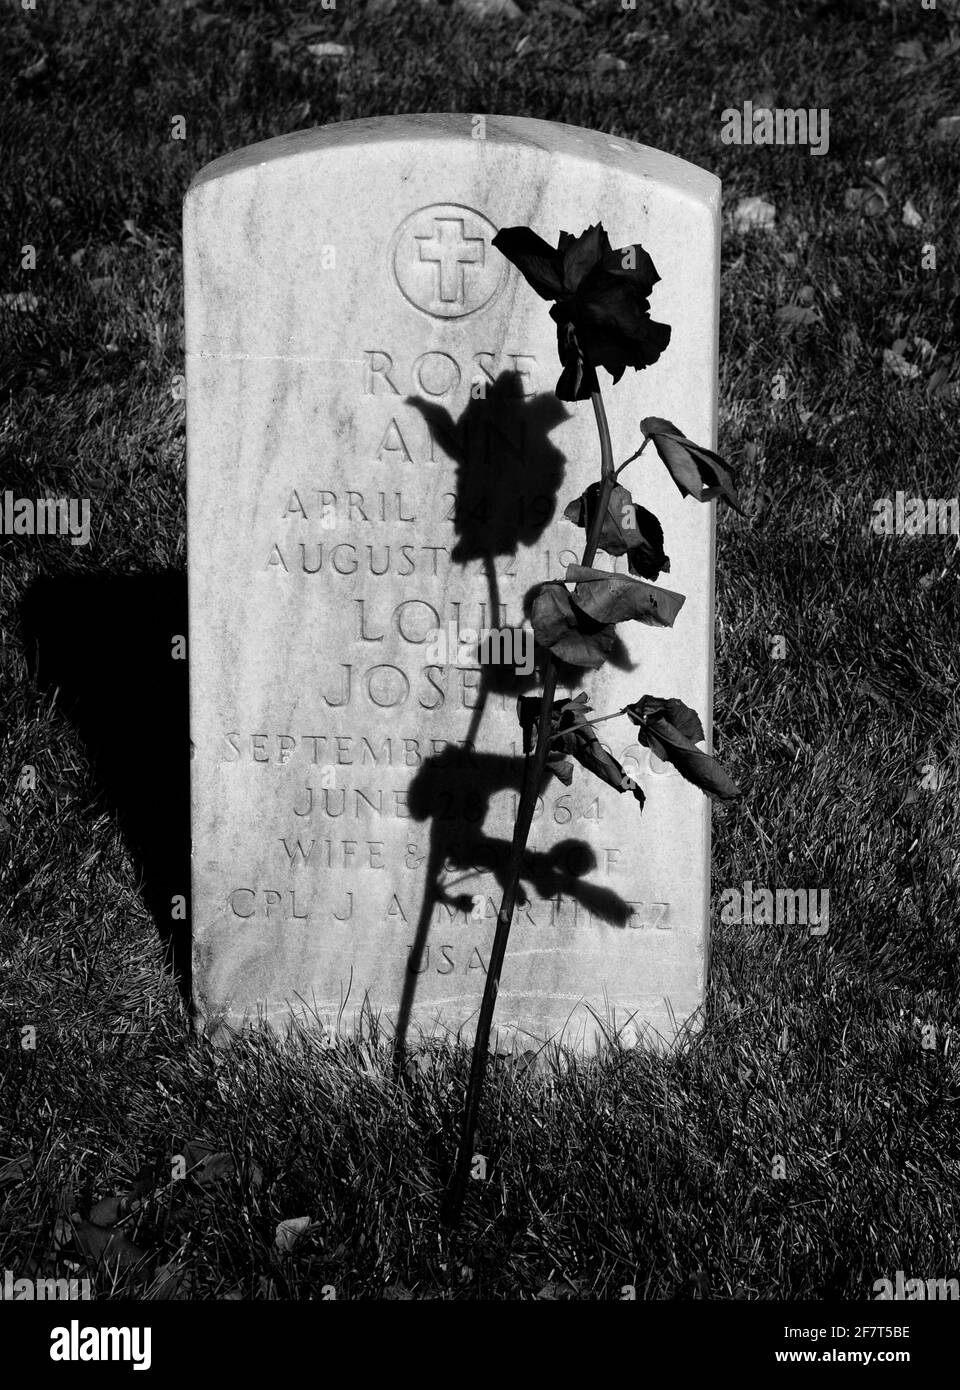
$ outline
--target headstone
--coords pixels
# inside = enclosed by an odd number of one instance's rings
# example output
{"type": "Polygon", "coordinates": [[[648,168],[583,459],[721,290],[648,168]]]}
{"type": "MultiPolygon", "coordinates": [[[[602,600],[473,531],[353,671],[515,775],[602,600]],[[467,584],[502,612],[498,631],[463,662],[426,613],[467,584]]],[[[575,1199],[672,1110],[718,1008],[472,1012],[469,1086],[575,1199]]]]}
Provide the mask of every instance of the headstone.
{"type": "MultiPolygon", "coordinates": [[[[580,559],[585,534],[562,517],[564,506],[598,476],[599,450],[592,407],[559,403],[556,331],[545,304],[490,243],[498,227],[528,225],[550,242],[601,220],[615,248],[640,241],[659,270],[651,317],[672,326],[672,341],[657,364],[614,385],[600,372],[618,464],[639,446],[644,415],[666,417],[697,442],[715,446],[720,182],[673,156],[597,132],[530,119],[443,114],[366,119],[278,138],[219,159],[197,174],[185,201],[194,985],[199,1018],[212,1036],[258,1021],[283,1028],[290,1019],[349,1034],[367,1013],[406,1035],[473,1032],[498,910],[522,773],[516,695],[537,692],[535,673],[518,681],[479,661],[464,631],[522,627],[527,591],[580,559]]],[[[501,1047],[554,1038],[591,1052],[605,1033],[667,1042],[703,1001],[708,939],[710,800],[639,746],[626,719],[597,730],[647,792],[646,809],[577,768],[571,788],[550,780],[531,832],[525,891],[511,934],[494,1017],[501,1047]]],[[[561,684],[559,692],[586,689],[596,715],[648,694],[681,698],[711,726],[714,506],[683,498],[650,449],[625,475],[635,497],[661,517],[672,567],[665,586],[687,596],[673,630],[624,624],[625,660],[561,684]]]]}

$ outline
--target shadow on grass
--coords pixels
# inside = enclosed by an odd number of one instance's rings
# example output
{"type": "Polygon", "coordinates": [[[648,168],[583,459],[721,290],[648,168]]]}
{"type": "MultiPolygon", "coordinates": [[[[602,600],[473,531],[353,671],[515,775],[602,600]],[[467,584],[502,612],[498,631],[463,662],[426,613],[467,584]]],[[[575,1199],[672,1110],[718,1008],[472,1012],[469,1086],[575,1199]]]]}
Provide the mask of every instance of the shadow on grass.
{"type": "Polygon", "coordinates": [[[180,991],[190,1001],[190,857],[188,661],[174,659],[172,640],[187,633],[187,587],[184,573],[162,572],[153,574],[46,577],[33,582],[21,603],[20,618],[30,675],[38,689],[51,698],[76,729],[87,750],[106,805],[116,813],[119,827],[136,865],[145,903],[153,916],[180,991]],[[171,919],[172,899],[179,894],[187,900],[185,920],[171,919]]]}

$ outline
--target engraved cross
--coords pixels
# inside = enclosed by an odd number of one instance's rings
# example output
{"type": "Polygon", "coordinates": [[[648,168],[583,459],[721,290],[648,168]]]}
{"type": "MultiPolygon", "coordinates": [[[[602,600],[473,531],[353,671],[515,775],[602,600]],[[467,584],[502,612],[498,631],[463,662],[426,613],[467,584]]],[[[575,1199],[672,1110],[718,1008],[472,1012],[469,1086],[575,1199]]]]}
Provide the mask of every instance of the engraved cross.
{"type": "Polygon", "coordinates": [[[442,302],[462,305],[465,301],[465,266],[469,264],[484,265],[484,241],[482,237],[465,237],[463,219],[435,217],[435,231],[433,236],[417,236],[420,260],[435,263],[438,267],[439,297],[442,302]]]}

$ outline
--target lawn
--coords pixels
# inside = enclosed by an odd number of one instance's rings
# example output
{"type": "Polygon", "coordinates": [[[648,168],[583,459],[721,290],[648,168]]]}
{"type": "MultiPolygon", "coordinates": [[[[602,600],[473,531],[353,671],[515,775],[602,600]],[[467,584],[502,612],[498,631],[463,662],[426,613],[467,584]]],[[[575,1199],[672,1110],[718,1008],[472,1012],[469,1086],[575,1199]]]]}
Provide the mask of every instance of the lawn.
{"type": "Polygon", "coordinates": [[[960,945],[960,560],[956,535],[876,535],[870,525],[876,499],[960,494],[960,276],[957,265],[960,111],[960,9],[868,0],[805,5],[526,3],[522,19],[476,24],[411,3],[367,14],[359,3],[41,3],[35,12],[7,3],[0,18],[0,148],[4,237],[0,286],[0,493],[91,498],[91,544],[0,535],[0,1272],[92,1278],[96,1297],[220,1299],[490,1298],[665,1299],[865,1299],[879,1278],[958,1276],[960,945]],[[444,1231],[437,1213],[454,1148],[470,1054],[441,1046],[420,1054],[398,1079],[377,1031],[337,1051],[260,1036],[219,1052],[191,1034],[184,993],[189,922],[170,915],[189,878],[187,664],[170,661],[170,635],[185,631],[185,488],[180,207],[193,173],[217,155],[280,133],[370,115],[430,110],[519,114],[593,127],[664,149],[718,173],[724,187],[719,450],[735,465],[751,518],[718,517],[715,747],[746,797],[714,809],[712,965],[703,1028],[667,1056],[613,1050],[596,1060],[494,1065],[480,1124],[488,1177],[471,1184],[462,1228],[444,1231]],[[746,102],[830,110],[829,151],[722,143],[722,111],[746,102]],[[746,883],[830,890],[830,931],[722,921],[721,895],[746,883]],[[773,225],[743,229],[735,213],[752,196],[774,206],[773,225]],[[310,44],[348,44],[346,58],[317,58],[310,44]]]}

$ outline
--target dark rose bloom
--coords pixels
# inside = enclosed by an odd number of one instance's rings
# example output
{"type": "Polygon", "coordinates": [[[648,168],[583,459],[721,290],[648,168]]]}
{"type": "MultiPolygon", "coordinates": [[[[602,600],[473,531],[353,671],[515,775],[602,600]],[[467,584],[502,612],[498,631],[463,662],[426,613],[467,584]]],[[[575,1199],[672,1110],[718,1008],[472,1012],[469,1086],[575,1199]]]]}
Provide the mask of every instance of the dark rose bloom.
{"type": "Polygon", "coordinates": [[[492,243],[519,269],[533,289],[543,298],[555,301],[549,313],[557,325],[558,349],[563,368],[555,392],[562,401],[584,400],[600,388],[595,369],[602,365],[617,383],[628,365],[638,370],[655,363],[670,341],[670,327],[650,320],[648,297],[659,277],[650,258],[639,244],[614,250],[602,225],[598,223],[577,236],[561,231],[557,249],[552,248],[528,227],[501,228],[492,243]]]}

